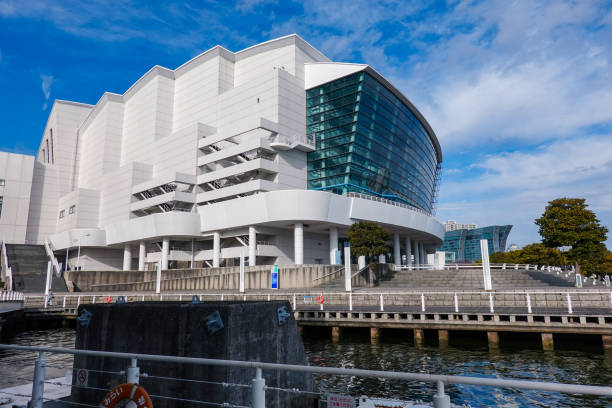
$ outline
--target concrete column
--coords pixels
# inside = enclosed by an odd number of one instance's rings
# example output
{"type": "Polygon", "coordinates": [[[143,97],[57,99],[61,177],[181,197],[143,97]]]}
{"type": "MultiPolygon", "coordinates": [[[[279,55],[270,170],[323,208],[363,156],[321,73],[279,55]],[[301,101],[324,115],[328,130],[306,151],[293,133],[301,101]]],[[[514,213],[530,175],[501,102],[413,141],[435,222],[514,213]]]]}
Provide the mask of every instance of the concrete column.
{"type": "Polygon", "coordinates": [[[295,223],[294,230],[294,261],[295,265],[302,265],[303,263],[304,248],[303,247],[303,223],[295,223]]]}
{"type": "Polygon", "coordinates": [[[487,332],[488,343],[490,351],[491,350],[495,350],[499,349],[499,337],[498,332],[487,332]]]}
{"type": "Polygon", "coordinates": [[[123,271],[129,271],[131,268],[131,256],[132,258],[131,251],[131,245],[127,243],[124,247],[123,266],[123,271]]]}
{"type": "Polygon", "coordinates": [[[406,265],[411,265],[412,250],[411,245],[412,245],[410,237],[406,236],[408,237],[405,237],[406,257],[406,265]]]}
{"type": "Polygon", "coordinates": [[[424,337],[424,333],[423,329],[415,329],[413,330],[414,334],[414,344],[416,347],[420,347],[423,345],[424,337]]]}
{"type": "Polygon", "coordinates": [[[414,257],[415,257],[414,262],[415,266],[419,266],[420,264],[420,256],[419,245],[419,241],[413,241],[414,257]]]}
{"type": "Polygon", "coordinates": [[[333,326],[332,329],[332,340],[333,342],[337,342],[340,340],[341,336],[341,328],[338,326],[333,326]]]}
{"type": "Polygon", "coordinates": [[[249,226],[249,252],[248,265],[251,266],[255,266],[256,264],[256,252],[257,238],[255,229],[253,226],[249,226]]]}
{"type": "Polygon", "coordinates": [[[378,343],[379,340],[381,336],[381,332],[379,328],[373,327],[371,327],[370,330],[370,335],[371,343],[378,343]]]}
{"type": "Polygon", "coordinates": [[[604,351],[612,351],[612,335],[602,335],[602,342],[604,351]]]}
{"type": "Polygon", "coordinates": [[[214,232],[213,235],[213,267],[219,267],[220,261],[220,233],[218,232],[214,232]]]}
{"type": "Polygon", "coordinates": [[[163,238],[162,244],[161,265],[161,269],[164,270],[168,269],[168,265],[169,245],[169,238],[163,238]]]}
{"type": "Polygon", "coordinates": [[[422,241],[419,241],[419,251],[420,263],[423,264],[427,264],[427,259],[425,253],[424,246],[422,241]]]}
{"type": "Polygon", "coordinates": [[[193,238],[191,241],[191,255],[190,264],[190,268],[193,269],[195,265],[195,241],[193,238]]]}
{"type": "Polygon", "coordinates": [[[439,348],[444,348],[448,347],[449,339],[449,334],[448,330],[438,330],[439,348]]]}
{"type": "Polygon", "coordinates": [[[332,227],[329,231],[329,242],[330,260],[330,264],[335,265],[337,264],[336,256],[338,249],[338,228],[334,227],[332,227]]]}
{"type": "Polygon", "coordinates": [[[400,238],[399,233],[394,233],[393,236],[393,246],[394,264],[397,265],[401,265],[401,257],[400,238]]]}
{"type": "Polygon", "coordinates": [[[141,241],[139,245],[139,257],[138,270],[140,271],[144,271],[145,267],[146,255],[146,243],[145,241],[141,241]]]}
{"type": "Polygon", "coordinates": [[[551,333],[541,333],[541,335],[543,351],[553,351],[554,349],[553,334],[551,333]]]}

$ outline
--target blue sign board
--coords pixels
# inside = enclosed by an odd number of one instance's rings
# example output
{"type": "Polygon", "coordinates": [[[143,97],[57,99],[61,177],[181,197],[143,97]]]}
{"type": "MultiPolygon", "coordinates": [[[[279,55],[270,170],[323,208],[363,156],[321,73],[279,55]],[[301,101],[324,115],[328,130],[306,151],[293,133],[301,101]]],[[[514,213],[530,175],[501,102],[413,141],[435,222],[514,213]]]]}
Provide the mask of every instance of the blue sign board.
{"type": "Polygon", "coordinates": [[[583,284],[582,280],[582,276],[579,274],[577,274],[575,275],[576,279],[576,287],[578,288],[582,288],[583,284]]]}
{"type": "Polygon", "coordinates": [[[275,265],[271,268],[271,289],[278,289],[278,267],[279,266],[275,265]]]}

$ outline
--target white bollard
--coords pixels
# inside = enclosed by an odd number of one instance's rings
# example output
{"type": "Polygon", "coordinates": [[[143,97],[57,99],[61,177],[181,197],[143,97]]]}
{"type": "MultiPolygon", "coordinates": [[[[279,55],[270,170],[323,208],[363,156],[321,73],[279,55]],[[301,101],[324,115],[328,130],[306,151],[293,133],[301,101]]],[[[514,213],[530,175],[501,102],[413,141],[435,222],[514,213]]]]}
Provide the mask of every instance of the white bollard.
{"type": "Polygon", "coordinates": [[[569,292],[567,292],[567,300],[568,314],[573,314],[572,304],[571,299],[571,297],[569,292]]]}

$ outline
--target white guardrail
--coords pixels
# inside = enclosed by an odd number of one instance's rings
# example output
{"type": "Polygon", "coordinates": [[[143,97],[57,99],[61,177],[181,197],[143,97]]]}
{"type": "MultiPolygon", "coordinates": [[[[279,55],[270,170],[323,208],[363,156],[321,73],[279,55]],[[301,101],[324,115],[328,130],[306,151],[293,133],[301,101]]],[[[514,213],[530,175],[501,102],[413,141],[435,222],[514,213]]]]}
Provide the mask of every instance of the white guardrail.
{"type": "Polygon", "coordinates": [[[523,308],[528,314],[532,314],[534,309],[549,309],[557,314],[562,310],[572,315],[579,308],[592,310],[594,314],[612,314],[612,290],[571,290],[562,291],[531,290],[517,291],[434,291],[370,292],[254,292],[244,293],[236,292],[212,293],[190,292],[142,293],[126,292],[46,295],[25,295],[25,308],[77,308],[83,304],[153,301],[246,301],[259,301],[286,300],[290,302],[294,310],[313,309],[326,310],[344,308],[343,310],[353,311],[355,307],[366,307],[383,312],[399,308],[418,309],[423,312],[438,308],[446,308],[448,312],[461,313],[467,309],[484,308],[490,313],[495,313],[500,308],[523,308]]]}
{"type": "Polygon", "coordinates": [[[0,290],[0,302],[7,302],[24,301],[25,298],[23,293],[21,292],[0,290]]]}
{"type": "MultiPolygon", "coordinates": [[[[101,357],[112,359],[121,359],[126,361],[126,370],[114,374],[125,376],[127,384],[139,384],[141,379],[165,381],[172,380],[211,383],[204,380],[161,377],[141,375],[138,361],[150,361],[162,363],[187,364],[206,366],[230,367],[254,371],[254,377],[250,384],[214,383],[224,387],[247,387],[251,389],[250,401],[243,401],[244,405],[222,404],[228,407],[240,407],[265,408],[266,390],[294,393],[322,397],[320,393],[303,390],[278,387],[267,387],[263,375],[264,371],[300,372],[323,375],[342,376],[424,382],[436,384],[436,391],[433,397],[433,405],[437,408],[451,408],[450,397],[445,394],[445,385],[456,384],[504,388],[525,389],[539,391],[604,396],[612,396],[612,387],[496,378],[385,371],[331,367],[323,367],[257,362],[143,354],[82,350],[54,347],[38,347],[0,344],[0,349],[17,351],[38,352],[38,358],[35,363],[31,395],[17,395],[31,398],[28,407],[33,408],[42,408],[44,401],[53,400],[44,396],[45,384],[51,383],[45,379],[46,353],[79,355],[101,357]]],[[[221,404],[205,401],[189,400],[170,395],[150,395],[153,400],[170,400],[202,404],[217,405],[221,404]]],[[[359,397],[361,407],[373,407],[372,403],[359,397]]],[[[84,384],[81,388],[94,388],[84,384]]],[[[71,403],[82,405],[77,400],[71,403]]],[[[0,390],[0,394],[11,394],[0,390]]]]}

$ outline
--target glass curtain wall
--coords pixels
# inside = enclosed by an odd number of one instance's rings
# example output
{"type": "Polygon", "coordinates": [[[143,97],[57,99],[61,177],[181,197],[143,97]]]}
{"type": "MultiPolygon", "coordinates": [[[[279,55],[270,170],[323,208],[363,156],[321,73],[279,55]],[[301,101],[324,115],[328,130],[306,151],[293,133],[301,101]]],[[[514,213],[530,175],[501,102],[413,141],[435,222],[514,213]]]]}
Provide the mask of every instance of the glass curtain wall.
{"type": "Polygon", "coordinates": [[[353,192],[377,196],[406,204],[430,213],[434,210],[439,167],[433,142],[416,116],[391,92],[366,72],[359,72],[311,89],[307,91],[307,132],[309,137],[315,137],[317,150],[308,154],[308,189],[326,190],[341,194],[353,192]]]}

